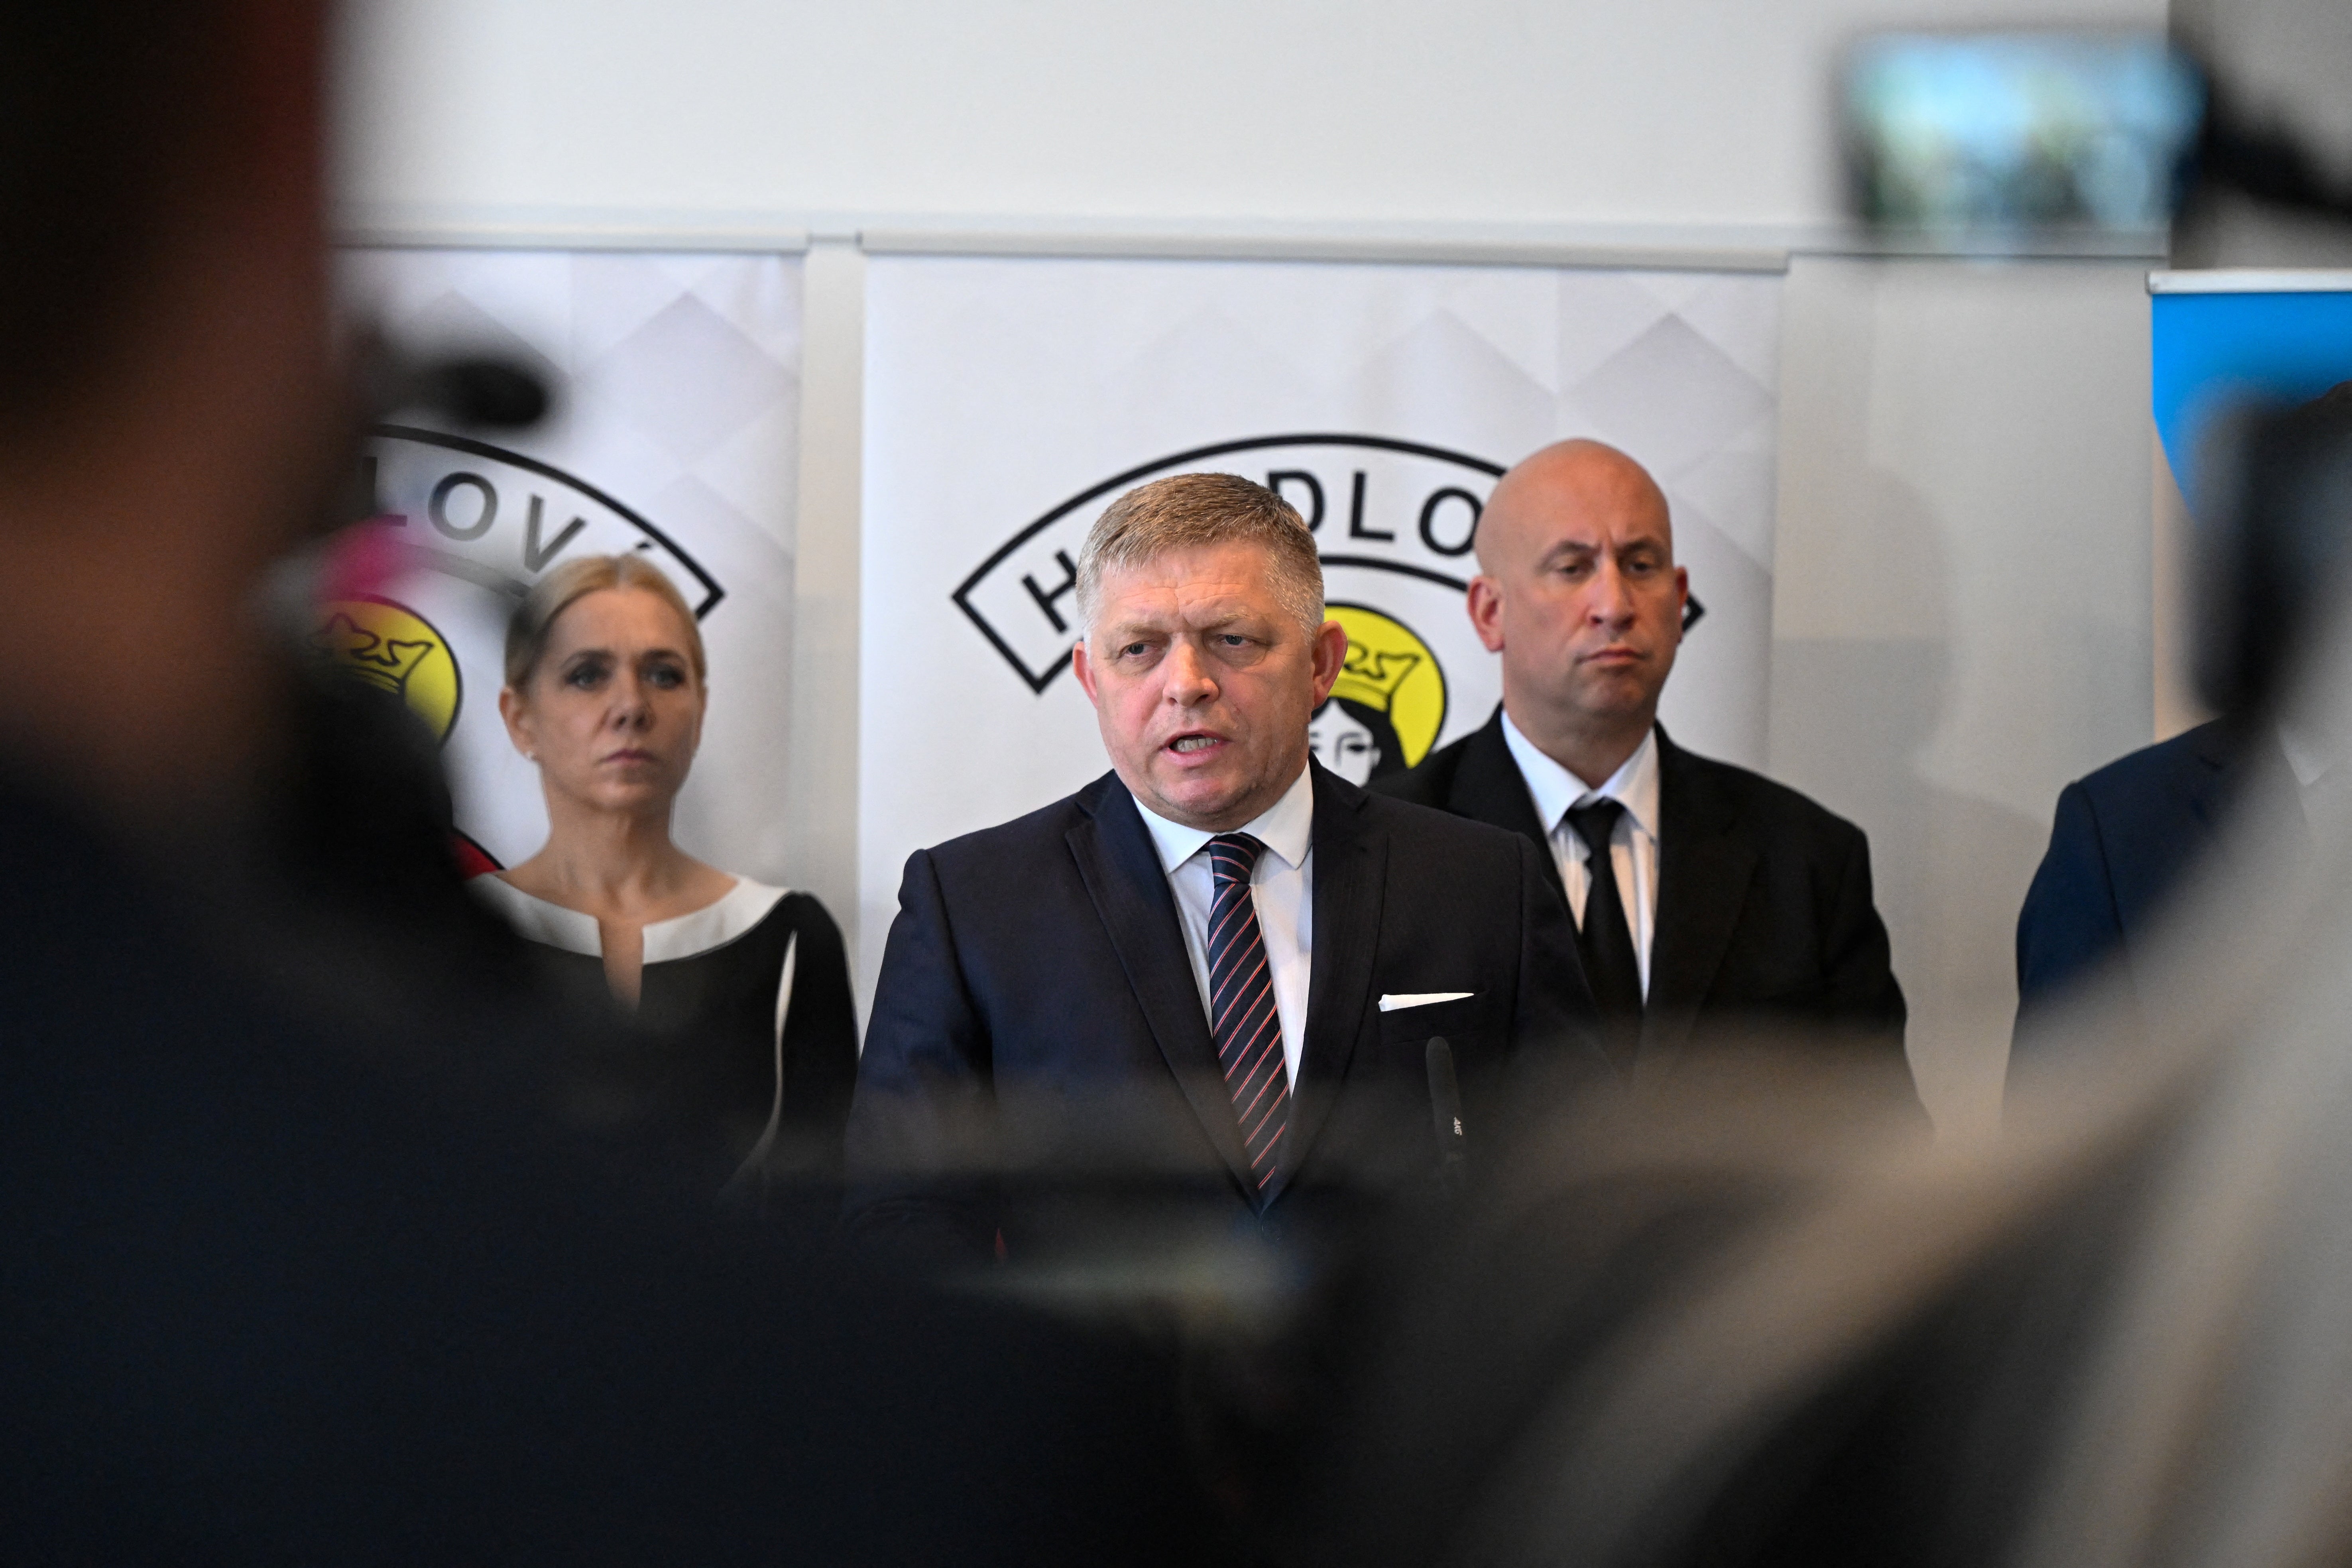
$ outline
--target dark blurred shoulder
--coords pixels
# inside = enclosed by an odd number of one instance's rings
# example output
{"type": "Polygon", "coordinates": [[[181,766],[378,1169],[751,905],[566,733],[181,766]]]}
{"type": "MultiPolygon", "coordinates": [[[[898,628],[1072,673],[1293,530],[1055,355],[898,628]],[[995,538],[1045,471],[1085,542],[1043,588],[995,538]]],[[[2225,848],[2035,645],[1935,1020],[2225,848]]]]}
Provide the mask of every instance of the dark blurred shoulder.
{"type": "Polygon", "coordinates": [[[1864,830],[1801,792],[1750,769],[1686,751],[1660,731],[1662,807],[1670,823],[1680,808],[1691,804],[1731,808],[1744,827],[1769,843],[1818,845],[1832,842],[1850,844],[1864,840],[1864,830]]]}
{"type": "Polygon", "coordinates": [[[2277,742],[2258,738],[2246,726],[2219,718],[2117,758],[2087,774],[2077,783],[2086,797],[2104,813],[2118,807],[2128,809],[2151,797],[2168,798],[2197,791],[2209,782],[2235,783],[2250,762],[2278,756],[2277,742]]]}
{"type": "Polygon", "coordinates": [[[1371,781],[1365,786],[1367,793],[1423,806],[1445,809],[1452,795],[1454,780],[1465,753],[1476,734],[1473,733],[1433,752],[1412,769],[1371,781]]]}
{"type": "Polygon", "coordinates": [[[1075,827],[1108,808],[1134,809],[1115,773],[1107,773],[1078,791],[1016,818],[944,841],[921,851],[942,874],[987,870],[1007,863],[1036,865],[1035,857],[1059,855],[1065,837],[1075,827]]]}
{"type": "Polygon", "coordinates": [[[1430,855],[1473,862],[1491,858],[1501,864],[1516,864],[1522,840],[1517,832],[1457,814],[1435,803],[1369,789],[1364,792],[1362,812],[1365,818],[1391,836],[1392,842],[1402,842],[1430,855]]]}

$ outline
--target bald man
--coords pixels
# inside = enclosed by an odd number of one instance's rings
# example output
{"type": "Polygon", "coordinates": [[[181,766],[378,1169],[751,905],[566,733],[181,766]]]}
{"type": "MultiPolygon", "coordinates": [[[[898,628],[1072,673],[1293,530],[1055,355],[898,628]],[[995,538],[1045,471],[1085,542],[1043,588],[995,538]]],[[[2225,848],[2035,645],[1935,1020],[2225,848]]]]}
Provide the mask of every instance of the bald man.
{"type": "Polygon", "coordinates": [[[1504,700],[1490,723],[1374,789],[1523,833],[1539,844],[1579,925],[1579,947],[1621,1068],[1664,1067],[1697,1039],[1762,1033],[1830,1041],[1901,1063],[1906,1005],[1890,969],[1888,935],[1874,907],[1866,838],[1859,829],[1784,785],[1676,747],[1655,717],[1680,643],[1689,582],[1675,560],[1669,505],[1651,476],[1627,455],[1595,441],[1570,440],[1539,450],[1499,480],[1480,521],[1467,611],[1485,646],[1501,656],[1504,700]]]}

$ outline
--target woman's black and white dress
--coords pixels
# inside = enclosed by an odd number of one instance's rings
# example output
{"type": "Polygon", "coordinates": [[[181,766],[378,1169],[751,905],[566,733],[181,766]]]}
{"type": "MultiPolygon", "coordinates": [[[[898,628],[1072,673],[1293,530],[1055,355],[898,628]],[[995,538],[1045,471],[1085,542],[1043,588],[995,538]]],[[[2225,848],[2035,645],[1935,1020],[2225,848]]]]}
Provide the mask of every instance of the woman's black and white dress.
{"type": "MultiPolygon", "coordinates": [[[[636,1073],[671,1106],[709,1131],[712,1168],[743,1176],[830,1176],[836,1173],[857,1062],[856,1032],[843,940],[828,911],[812,896],[739,879],[731,891],[703,910],[644,927],[642,990],[628,1029],[636,1073]]],[[[481,876],[468,884],[530,942],[551,980],[566,991],[612,1005],[595,918],[523,893],[496,876],[481,876]]]]}

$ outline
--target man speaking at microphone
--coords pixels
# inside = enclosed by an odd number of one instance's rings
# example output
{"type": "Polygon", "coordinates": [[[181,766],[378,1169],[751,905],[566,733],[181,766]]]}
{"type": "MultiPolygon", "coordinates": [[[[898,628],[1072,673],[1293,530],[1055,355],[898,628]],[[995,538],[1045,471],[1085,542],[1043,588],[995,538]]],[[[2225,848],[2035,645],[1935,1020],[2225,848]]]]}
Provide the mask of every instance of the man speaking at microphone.
{"type": "Polygon", "coordinates": [[[1890,967],[1888,937],[1873,903],[1867,842],[1860,830],[1796,792],[1746,770],[1692,754],[1673,743],[1655,716],[1680,641],[1689,584],[1675,559],[1668,502],[1648,473],[1624,453],[1592,440],[1569,440],[1543,448],[1507,473],[1493,490],[1475,535],[1480,574],[1469,586],[1467,611],[1484,644],[1500,654],[1505,700],[1488,725],[1379,786],[1385,793],[1513,830],[1544,850],[1544,868],[1575,910],[1586,975],[1601,1008],[1611,1057],[1623,1069],[1656,1070],[1698,1038],[1761,1030],[1810,1041],[1833,1039],[1888,1063],[1901,1063],[1906,1005],[1890,967]]]}
{"type": "Polygon", "coordinates": [[[1326,616],[1315,541],[1296,510],[1272,491],[1233,475],[1191,474],[1153,481],[1114,500],[1083,545],[1076,590],[1084,626],[1073,669],[1095,709],[1112,772],[1032,815],[912,855],[886,950],[849,1131],[852,1228],[922,1258],[1022,1252],[1036,1207],[1018,1200],[1108,1178],[1186,1194],[1241,1217],[1290,1211],[1309,1192],[1356,1193],[1436,1166],[1423,1055],[1433,1036],[1449,1039],[1476,1123],[1481,1089],[1507,1061],[1549,1052],[1564,1065],[1601,1061],[1571,927],[1536,847],[1507,832],[1365,794],[1310,761],[1307,723],[1340,673],[1347,635],[1326,616]]]}

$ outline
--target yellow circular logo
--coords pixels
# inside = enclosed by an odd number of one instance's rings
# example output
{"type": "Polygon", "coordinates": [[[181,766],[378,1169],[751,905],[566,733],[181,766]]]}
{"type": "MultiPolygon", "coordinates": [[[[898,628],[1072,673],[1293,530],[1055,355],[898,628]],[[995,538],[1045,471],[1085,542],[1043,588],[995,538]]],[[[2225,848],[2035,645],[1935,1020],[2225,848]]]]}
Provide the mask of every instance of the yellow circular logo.
{"type": "Polygon", "coordinates": [[[331,601],[320,607],[320,620],[310,641],[340,671],[400,697],[425,724],[436,742],[445,741],[456,721],[461,699],[461,679],[453,652],[438,630],[406,606],[387,599],[369,597],[331,601]]]}
{"type": "Polygon", "coordinates": [[[1328,604],[1326,615],[1344,626],[1349,639],[1344,665],[1329,699],[1310,722],[1310,746],[1326,767],[1356,784],[1406,770],[1426,756],[1443,728],[1446,710],[1446,688],[1443,669],[1424,641],[1403,623],[1382,612],[1358,604],[1328,604]]]}

